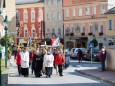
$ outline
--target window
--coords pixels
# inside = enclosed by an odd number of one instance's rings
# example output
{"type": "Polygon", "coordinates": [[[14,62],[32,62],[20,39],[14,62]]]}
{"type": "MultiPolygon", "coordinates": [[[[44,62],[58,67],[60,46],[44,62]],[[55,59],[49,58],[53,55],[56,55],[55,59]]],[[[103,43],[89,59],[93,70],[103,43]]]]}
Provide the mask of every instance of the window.
{"type": "Polygon", "coordinates": [[[25,37],[28,37],[28,30],[25,30],[25,37]]]}
{"type": "Polygon", "coordinates": [[[55,29],[53,27],[52,29],[52,33],[55,33],[55,29]]]}
{"type": "Polygon", "coordinates": [[[24,12],[24,19],[23,17],[25,23],[26,21],[27,23],[28,16],[27,12],[24,12]]]}
{"type": "Polygon", "coordinates": [[[36,31],[34,30],[32,30],[32,37],[35,37],[36,35],[36,31]]]}
{"type": "Polygon", "coordinates": [[[103,25],[101,25],[100,28],[100,32],[104,33],[103,32],[103,25]]]}
{"type": "Polygon", "coordinates": [[[82,26],[82,29],[81,33],[85,33],[85,26],[82,26]]]}
{"type": "Polygon", "coordinates": [[[74,26],[72,26],[72,33],[74,33],[74,26]]]}
{"type": "Polygon", "coordinates": [[[46,5],[50,4],[49,3],[49,0],[46,0],[46,5]]]}
{"type": "Polygon", "coordinates": [[[58,35],[61,35],[61,30],[62,29],[58,28],[58,35]]]}
{"type": "Polygon", "coordinates": [[[106,6],[107,5],[103,4],[101,5],[100,6],[100,13],[103,14],[106,12],[106,6]]]}
{"type": "Polygon", "coordinates": [[[69,11],[68,8],[65,12],[66,17],[69,17],[69,11]]]}
{"type": "Polygon", "coordinates": [[[70,29],[71,28],[67,27],[65,33],[68,34],[70,33],[70,29]]]}
{"type": "Polygon", "coordinates": [[[82,8],[78,8],[78,16],[82,16],[82,8]]]}
{"type": "Polygon", "coordinates": [[[114,31],[115,29],[115,18],[114,20],[114,31]]]}
{"type": "Polygon", "coordinates": [[[94,32],[93,31],[93,25],[90,25],[89,32],[90,33],[94,32]]]}
{"type": "Polygon", "coordinates": [[[50,15],[51,14],[47,13],[47,21],[50,20],[50,15]]]}
{"type": "Polygon", "coordinates": [[[73,8],[73,14],[72,12],[74,18],[76,15],[76,10],[77,9],[73,8]]]}
{"type": "Polygon", "coordinates": [[[95,31],[94,29],[95,32],[94,33],[98,32],[98,24],[94,24],[94,27],[95,31]]]}
{"type": "Polygon", "coordinates": [[[55,13],[53,13],[51,15],[53,21],[55,18],[55,13]]]}
{"type": "Polygon", "coordinates": [[[54,0],[51,0],[51,5],[55,4],[54,3],[54,0]]]}
{"type": "Polygon", "coordinates": [[[77,24],[76,33],[80,33],[80,26],[78,25],[77,24]]]}
{"type": "Polygon", "coordinates": [[[57,4],[60,4],[61,2],[61,0],[57,0],[57,4]]]}
{"type": "Polygon", "coordinates": [[[108,30],[112,30],[112,24],[111,20],[108,20],[108,30]]]}
{"type": "Polygon", "coordinates": [[[86,7],[85,10],[85,14],[86,16],[89,15],[90,9],[89,11],[89,7],[86,7]]]}
{"type": "Polygon", "coordinates": [[[31,11],[31,21],[34,21],[35,19],[35,11],[31,11]]]}
{"type": "Polygon", "coordinates": [[[61,20],[61,13],[59,11],[57,14],[57,20],[61,20]]]}
{"type": "Polygon", "coordinates": [[[19,12],[20,11],[16,10],[16,27],[19,27],[19,12]]]}
{"type": "Polygon", "coordinates": [[[96,6],[93,6],[92,9],[92,14],[95,15],[96,15],[96,6]]]}

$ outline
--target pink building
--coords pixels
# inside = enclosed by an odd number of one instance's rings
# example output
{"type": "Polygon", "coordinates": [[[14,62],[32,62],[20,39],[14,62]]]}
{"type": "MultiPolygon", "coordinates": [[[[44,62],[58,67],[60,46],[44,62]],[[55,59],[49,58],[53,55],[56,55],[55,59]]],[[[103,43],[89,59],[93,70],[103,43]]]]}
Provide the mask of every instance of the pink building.
{"type": "Polygon", "coordinates": [[[44,30],[44,6],[43,2],[30,2],[32,3],[26,2],[28,3],[20,3],[22,4],[17,3],[16,7],[17,11],[16,10],[17,14],[17,20],[19,23],[19,27],[17,29],[18,33],[17,34],[19,40],[17,40],[21,43],[22,42],[27,42],[29,37],[30,38],[33,40],[43,40],[44,38],[44,32],[43,34],[44,30]]]}
{"type": "Polygon", "coordinates": [[[106,25],[107,27],[106,23],[107,19],[105,15],[104,14],[107,10],[108,9],[107,0],[63,0],[63,5],[64,21],[64,26],[65,42],[65,47],[69,48],[76,47],[89,47],[87,46],[92,39],[92,36],[90,35],[94,34],[95,35],[97,39],[99,44],[99,48],[101,48],[104,44],[104,43],[101,38],[103,38],[103,37],[106,33],[106,25]]]}

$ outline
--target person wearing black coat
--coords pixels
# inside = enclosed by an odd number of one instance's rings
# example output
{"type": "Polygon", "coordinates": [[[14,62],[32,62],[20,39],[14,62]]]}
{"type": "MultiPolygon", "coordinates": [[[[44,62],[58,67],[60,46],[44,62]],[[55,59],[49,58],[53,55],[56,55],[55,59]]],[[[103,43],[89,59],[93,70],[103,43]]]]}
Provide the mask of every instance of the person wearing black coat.
{"type": "Polygon", "coordinates": [[[36,55],[35,53],[33,57],[33,61],[34,71],[35,77],[39,77],[43,75],[41,74],[43,61],[42,56],[39,51],[38,49],[36,52],[36,55]]]}

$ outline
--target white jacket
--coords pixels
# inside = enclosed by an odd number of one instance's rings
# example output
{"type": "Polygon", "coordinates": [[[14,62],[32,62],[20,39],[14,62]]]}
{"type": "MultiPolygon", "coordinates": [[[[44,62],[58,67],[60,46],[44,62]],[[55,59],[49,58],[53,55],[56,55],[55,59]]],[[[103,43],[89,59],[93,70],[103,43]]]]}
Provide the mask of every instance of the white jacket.
{"type": "Polygon", "coordinates": [[[21,67],[24,68],[28,68],[29,66],[29,52],[27,50],[26,52],[22,52],[20,53],[21,55],[22,62],[21,67]]]}
{"type": "Polygon", "coordinates": [[[47,67],[53,67],[54,56],[51,54],[50,55],[46,54],[44,56],[44,66],[47,67]]]}

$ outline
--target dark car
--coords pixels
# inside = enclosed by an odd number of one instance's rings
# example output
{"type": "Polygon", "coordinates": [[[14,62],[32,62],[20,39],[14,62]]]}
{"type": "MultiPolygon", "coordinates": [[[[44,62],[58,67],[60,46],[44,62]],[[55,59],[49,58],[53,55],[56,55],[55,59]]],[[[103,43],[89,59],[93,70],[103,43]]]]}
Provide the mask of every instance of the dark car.
{"type": "MultiPolygon", "coordinates": [[[[99,61],[99,56],[100,50],[98,49],[92,49],[92,60],[95,61],[99,61]]],[[[87,50],[84,56],[84,59],[90,61],[91,59],[91,50],[87,50]]]]}

